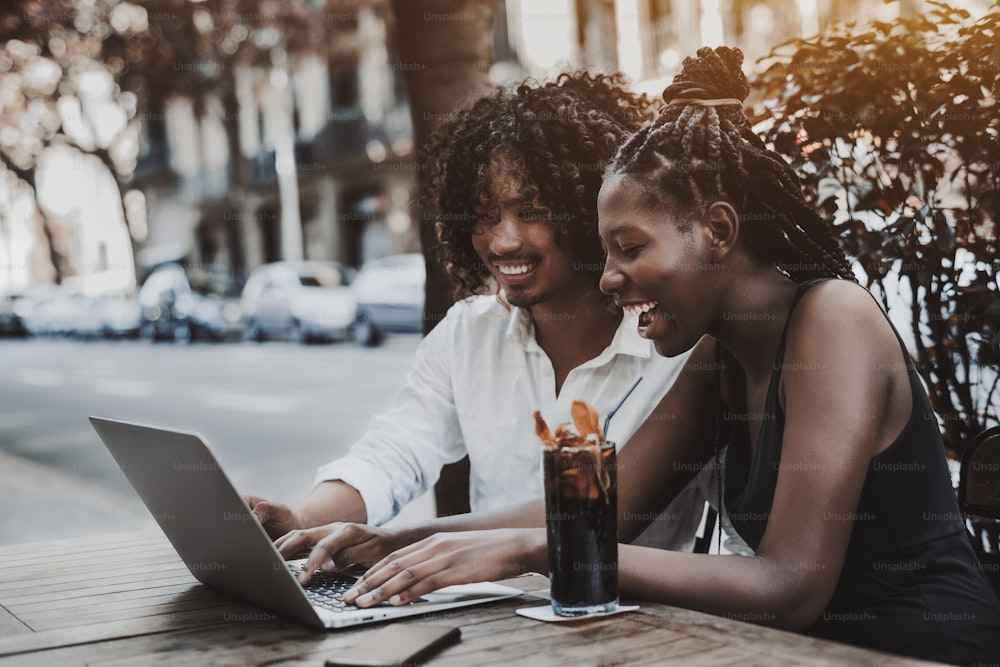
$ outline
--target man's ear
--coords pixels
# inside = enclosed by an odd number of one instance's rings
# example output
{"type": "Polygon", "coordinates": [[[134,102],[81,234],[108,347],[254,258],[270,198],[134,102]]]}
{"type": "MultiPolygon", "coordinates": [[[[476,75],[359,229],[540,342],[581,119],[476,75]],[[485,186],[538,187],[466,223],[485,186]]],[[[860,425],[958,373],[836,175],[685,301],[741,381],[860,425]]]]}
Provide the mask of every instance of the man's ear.
{"type": "Polygon", "coordinates": [[[739,216],[733,206],[727,202],[717,201],[712,203],[706,208],[702,218],[702,223],[711,236],[711,253],[714,261],[719,261],[729,254],[735,247],[738,238],[742,230],[739,216]]]}

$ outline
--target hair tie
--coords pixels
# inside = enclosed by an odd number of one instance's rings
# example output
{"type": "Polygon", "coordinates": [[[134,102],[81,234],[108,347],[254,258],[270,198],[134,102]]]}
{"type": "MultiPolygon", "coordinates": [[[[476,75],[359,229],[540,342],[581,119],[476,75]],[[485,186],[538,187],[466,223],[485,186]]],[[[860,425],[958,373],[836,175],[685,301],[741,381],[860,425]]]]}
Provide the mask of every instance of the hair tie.
{"type": "Polygon", "coordinates": [[[696,98],[674,98],[667,103],[670,105],[689,104],[693,105],[710,107],[726,105],[738,105],[742,107],[743,101],[735,98],[708,99],[708,100],[696,98]]]}

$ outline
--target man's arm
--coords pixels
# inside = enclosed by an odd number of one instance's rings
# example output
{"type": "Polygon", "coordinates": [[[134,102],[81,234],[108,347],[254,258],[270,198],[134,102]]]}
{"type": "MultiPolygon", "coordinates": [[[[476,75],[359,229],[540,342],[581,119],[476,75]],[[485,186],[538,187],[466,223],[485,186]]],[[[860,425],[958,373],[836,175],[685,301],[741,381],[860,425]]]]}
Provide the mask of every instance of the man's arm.
{"type": "Polygon", "coordinates": [[[315,486],[309,494],[291,506],[250,495],[243,496],[254,514],[273,540],[289,532],[336,522],[367,523],[367,514],[363,500],[358,490],[341,480],[323,482],[315,486]]]}
{"type": "Polygon", "coordinates": [[[348,455],[320,468],[312,491],[291,507],[252,496],[243,496],[271,536],[278,537],[292,530],[302,530],[335,522],[382,524],[392,518],[408,503],[433,485],[444,464],[461,458],[465,451],[452,388],[451,359],[454,354],[452,330],[455,320],[462,315],[457,305],[442,322],[418,346],[414,364],[388,410],[373,417],[364,435],[352,447],[348,455]]]}

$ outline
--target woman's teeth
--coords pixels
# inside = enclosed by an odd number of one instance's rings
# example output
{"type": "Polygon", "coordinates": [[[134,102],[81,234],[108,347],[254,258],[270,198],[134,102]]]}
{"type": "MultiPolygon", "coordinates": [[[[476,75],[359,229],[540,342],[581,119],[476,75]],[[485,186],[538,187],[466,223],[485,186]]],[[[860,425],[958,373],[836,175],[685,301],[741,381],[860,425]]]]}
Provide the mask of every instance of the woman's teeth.
{"type": "Polygon", "coordinates": [[[533,264],[523,264],[521,265],[496,265],[499,272],[505,275],[517,275],[526,273],[532,270],[537,265],[533,264]]]}
{"type": "Polygon", "coordinates": [[[657,302],[653,301],[648,301],[648,302],[633,304],[628,304],[622,307],[624,311],[628,316],[638,317],[642,314],[648,312],[658,306],[657,302]]]}

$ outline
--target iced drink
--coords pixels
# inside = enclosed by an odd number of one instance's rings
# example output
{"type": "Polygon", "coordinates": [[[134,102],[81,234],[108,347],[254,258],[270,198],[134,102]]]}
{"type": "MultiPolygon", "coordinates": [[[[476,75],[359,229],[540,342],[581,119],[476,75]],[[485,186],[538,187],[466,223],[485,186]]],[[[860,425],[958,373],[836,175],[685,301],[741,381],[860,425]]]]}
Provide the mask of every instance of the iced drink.
{"type": "Polygon", "coordinates": [[[616,456],[614,442],[590,443],[583,446],[547,446],[543,451],[543,459],[551,600],[554,613],[566,616],[578,616],[612,611],[618,606],[617,510],[616,493],[616,456]]]}

